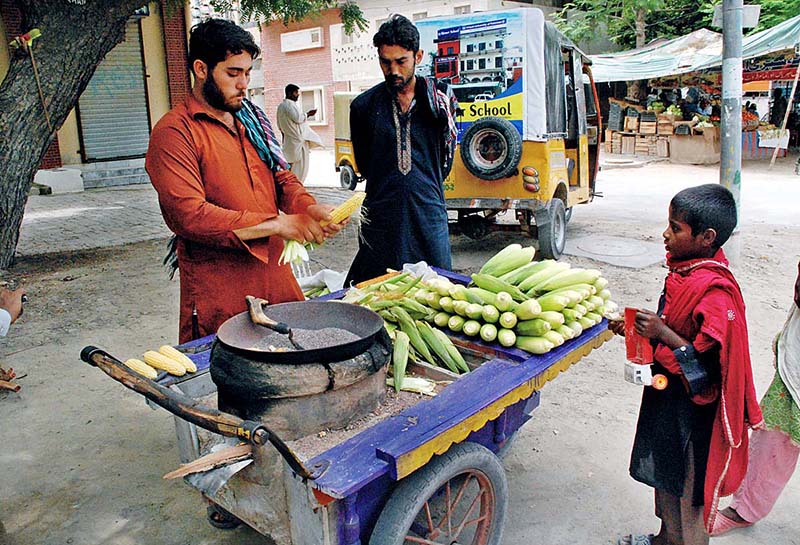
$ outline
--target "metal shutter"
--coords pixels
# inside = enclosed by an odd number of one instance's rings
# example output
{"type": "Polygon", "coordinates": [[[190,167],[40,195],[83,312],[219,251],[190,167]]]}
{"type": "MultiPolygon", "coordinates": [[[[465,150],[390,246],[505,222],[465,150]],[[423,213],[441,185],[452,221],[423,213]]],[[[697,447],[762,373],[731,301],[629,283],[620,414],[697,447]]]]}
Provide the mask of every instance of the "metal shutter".
{"type": "Polygon", "coordinates": [[[142,51],[142,41],[138,18],[126,24],[125,40],[116,46],[100,64],[79,100],[79,110],[84,160],[95,161],[143,156],[147,149],[150,131],[142,51]]]}

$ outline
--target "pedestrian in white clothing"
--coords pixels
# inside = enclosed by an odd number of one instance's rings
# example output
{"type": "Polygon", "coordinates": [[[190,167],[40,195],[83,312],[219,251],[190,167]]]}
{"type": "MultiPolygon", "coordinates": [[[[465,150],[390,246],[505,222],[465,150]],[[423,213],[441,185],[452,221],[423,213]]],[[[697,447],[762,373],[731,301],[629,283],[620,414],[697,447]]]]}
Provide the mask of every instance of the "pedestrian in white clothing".
{"type": "Polygon", "coordinates": [[[4,288],[0,288],[0,336],[5,336],[7,333],[11,324],[18,319],[22,312],[23,297],[26,291],[22,288],[12,291],[4,288]]]}
{"type": "Polygon", "coordinates": [[[285,158],[291,165],[291,170],[301,181],[305,181],[308,172],[310,152],[309,143],[307,139],[308,133],[311,129],[307,125],[307,119],[315,115],[317,110],[313,109],[303,114],[297,102],[300,95],[299,86],[292,84],[285,86],[285,98],[277,109],[277,123],[283,135],[283,150],[285,158]]]}

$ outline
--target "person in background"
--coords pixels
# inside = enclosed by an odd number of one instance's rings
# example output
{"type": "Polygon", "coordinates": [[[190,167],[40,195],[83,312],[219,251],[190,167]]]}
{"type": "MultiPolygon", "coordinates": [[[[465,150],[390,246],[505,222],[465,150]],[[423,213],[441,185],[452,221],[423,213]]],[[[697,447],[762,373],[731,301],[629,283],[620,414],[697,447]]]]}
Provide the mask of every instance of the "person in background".
{"type": "Polygon", "coordinates": [[[651,340],[654,347],[653,373],[666,375],[668,382],[666,389],[644,388],[630,465],[630,473],[633,479],[655,488],[655,515],[662,520],[658,535],[630,535],[619,539],[619,545],[706,545],[716,517],[719,497],[733,493],[742,481],[747,466],[748,424],[761,425],[762,417],[756,400],[750,364],[745,308],[741,292],[721,247],[729,238],[736,224],[736,204],[730,191],[718,184],[708,184],[682,190],[670,202],[668,227],[663,233],[669,270],[656,312],[639,309],[635,319],[636,333],[651,340]]]}
{"type": "Polygon", "coordinates": [[[794,287],[794,300],[786,324],[773,343],[776,371],[772,383],[760,402],[765,421],[765,427],[753,431],[750,440],[750,458],[745,479],[734,495],[730,506],[719,512],[711,536],[718,536],[733,530],[753,525],[768,515],[796,468],[800,452],[800,364],[800,263],[798,263],[798,273],[794,287]]]}
{"type": "Polygon", "coordinates": [[[347,276],[346,285],[383,275],[387,268],[399,269],[406,263],[425,261],[429,265],[450,269],[451,263],[447,209],[445,201],[443,183],[451,168],[456,144],[455,114],[458,104],[449,86],[430,78],[415,76],[416,67],[423,59],[418,30],[407,18],[394,14],[383,23],[373,39],[385,81],[358,96],[351,104],[350,115],[351,137],[356,161],[361,173],[366,179],[366,198],[364,203],[368,221],[363,224],[358,251],[347,276]]]}
{"type": "Polygon", "coordinates": [[[269,121],[262,111],[245,98],[253,61],[260,51],[249,32],[229,21],[209,19],[193,27],[190,34],[189,59],[194,78],[192,92],[185,102],[169,111],[152,130],[145,166],[158,197],[165,223],[177,236],[177,259],[180,272],[180,315],[179,342],[185,342],[214,333],[225,320],[247,309],[245,295],[251,295],[276,303],[304,300],[304,296],[288,264],[278,263],[286,240],[320,243],[340,230],[341,225],[320,226],[320,221],[329,219],[333,206],[318,204],[288,167],[269,121]]]}
{"type": "Polygon", "coordinates": [[[285,88],[285,98],[277,108],[277,124],[283,135],[282,148],[286,159],[291,166],[291,170],[301,181],[305,181],[308,173],[310,158],[310,149],[306,132],[312,130],[308,127],[307,120],[315,115],[318,110],[312,109],[305,113],[301,112],[298,102],[300,91],[298,85],[288,84],[285,88]]]}
{"type": "Polygon", "coordinates": [[[770,110],[769,123],[777,127],[781,127],[784,119],[786,110],[788,106],[788,101],[783,95],[782,89],[778,88],[773,90],[772,104],[770,110]]]}
{"type": "Polygon", "coordinates": [[[0,337],[7,335],[11,325],[22,315],[23,309],[23,297],[27,294],[23,288],[19,288],[13,291],[0,287],[0,337]]]}

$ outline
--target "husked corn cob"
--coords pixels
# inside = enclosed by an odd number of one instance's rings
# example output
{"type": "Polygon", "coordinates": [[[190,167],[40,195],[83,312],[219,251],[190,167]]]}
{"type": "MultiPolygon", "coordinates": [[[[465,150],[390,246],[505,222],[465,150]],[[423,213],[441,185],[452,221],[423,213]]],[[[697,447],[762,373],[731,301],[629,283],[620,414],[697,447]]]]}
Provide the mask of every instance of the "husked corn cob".
{"type": "Polygon", "coordinates": [[[153,367],[138,359],[132,358],[125,361],[124,364],[132,370],[141,375],[154,381],[157,377],[157,371],[153,367]]]}
{"type": "Polygon", "coordinates": [[[366,194],[365,192],[357,192],[331,212],[331,220],[320,222],[323,227],[332,223],[341,223],[352,215],[362,204],[365,198],[366,194]]]}
{"type": "Polygon", "coordinates": [[[145,363],[155,368],[164,370],[173,375],[177,376],[181,376],[185,375],[186,371],[185,367],[176,361],[156,351],[151,350],[145,352],[143,356],[145,363]]]}
{"type": "Polygon", "coordinates": [[[159,353],[176,361],[184,367],[187,372],[196,372],[197,368],[194,362],[187,356],[171,346],[167,345],[162,345],[158,350],[159,353]]]}

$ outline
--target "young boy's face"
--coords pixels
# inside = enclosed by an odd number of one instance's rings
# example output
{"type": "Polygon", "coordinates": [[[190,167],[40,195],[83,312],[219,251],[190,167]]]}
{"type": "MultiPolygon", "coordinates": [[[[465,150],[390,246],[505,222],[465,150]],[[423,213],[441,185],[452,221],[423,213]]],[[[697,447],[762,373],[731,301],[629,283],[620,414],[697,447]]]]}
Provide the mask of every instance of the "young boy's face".
{"type": "Polygon", "coordinates": [[[663,233],[665,247],[673,259],[682,260],[710,256],[712,252],[710,244],[715,237],[711,237],[710,242],[708,231],[693,235],[691,226],[683,220],[682,216],[673,212],[672,206],[670,206],[669,213],[668,227],[663,233]]]}

